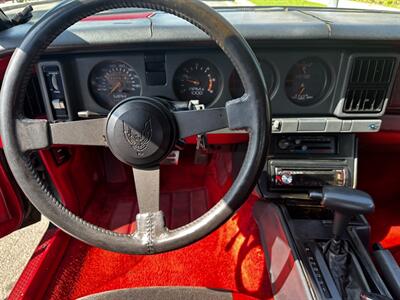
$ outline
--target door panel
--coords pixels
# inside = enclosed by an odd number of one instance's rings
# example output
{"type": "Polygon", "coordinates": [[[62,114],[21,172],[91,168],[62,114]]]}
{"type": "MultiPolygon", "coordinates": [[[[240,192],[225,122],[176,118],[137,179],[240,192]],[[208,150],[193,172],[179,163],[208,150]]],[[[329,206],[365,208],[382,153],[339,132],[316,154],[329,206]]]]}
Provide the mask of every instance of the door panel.
{"type": "Polygon", "coordinates": [[[4,167],[4,161],[5,163],[4,155],[1,150],[0,156],[1,156],[0,163],[1,161],[0,170],[0,238],[20,228],[23,220],[23,208],[22,203],[19,195],[15,191],[15,186],[13,183],[13,179],[10,179],[8,173],[4,167]]]}
{"type": "Polygon", "coordinates": [[[8,209],[7,205],[5,201],[4,195],[1,192],[0,197],[0,224],[5,222],[9,220],[11,217],[11,215],[8,209]]]}
{"type": "MultiPolygon", "coordinates": [[[[12,176],[8,169],[4,154],[2,150],[2,144],[0,139],[0,238],[20,228],[23,220],[23,207],[21,199],[20,194],[12,176]]],[[[0,80],[2,80],[9,61],[11,56],[6,56],[1,58],[0,59],[0,80]]]]}

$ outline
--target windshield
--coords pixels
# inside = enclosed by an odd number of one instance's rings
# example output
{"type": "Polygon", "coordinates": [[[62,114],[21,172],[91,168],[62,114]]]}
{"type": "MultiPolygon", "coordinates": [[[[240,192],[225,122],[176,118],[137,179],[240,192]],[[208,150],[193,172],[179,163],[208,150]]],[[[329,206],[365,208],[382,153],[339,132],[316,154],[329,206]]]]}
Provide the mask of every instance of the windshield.
{"type": "MultiPolygon", "coordinates": [[[[350,9],[373,10],[387,11],[400,12],[400,1],[396,0],[230,0],[224,1],[218,0],[220,1],[203,1],[213,7],[222,7],[226,8],[235,7],[302,7],[325,8],[343,8],[350,9]]],[[[32,4],[33,8],[34,8],[32,21],[34,21],[38,19],[46,12],[62,1],[58,0],[0,0],[0,8],[10,17],[12,17],[19,12],[28,4],[32,4]]]]}

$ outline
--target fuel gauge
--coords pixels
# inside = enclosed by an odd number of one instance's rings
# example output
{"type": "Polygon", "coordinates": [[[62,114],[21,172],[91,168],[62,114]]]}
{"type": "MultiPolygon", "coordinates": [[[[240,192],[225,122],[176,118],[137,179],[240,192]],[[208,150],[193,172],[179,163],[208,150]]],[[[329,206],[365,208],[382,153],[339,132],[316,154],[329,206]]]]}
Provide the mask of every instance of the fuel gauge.
{"type": "Polygon", "coordinates": [[[324,62],[317,58],[307,58],[296,63],[290,70],[285,81],[285,90],[288,97],[291,101],[297,104],[306,106],[311,105],[319,101],[325,97],[331,78],[331,74],[329,68],[324,62]]]}

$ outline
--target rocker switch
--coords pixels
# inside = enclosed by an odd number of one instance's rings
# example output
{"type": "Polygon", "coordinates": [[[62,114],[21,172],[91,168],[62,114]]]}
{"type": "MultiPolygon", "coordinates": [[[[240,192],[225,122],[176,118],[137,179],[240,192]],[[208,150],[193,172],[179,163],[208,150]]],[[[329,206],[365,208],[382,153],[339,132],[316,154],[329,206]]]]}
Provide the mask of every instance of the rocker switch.
{"type": "Polygon", "coordinates": [[[51,108],[54,119],[59,120],[63,120],[68,119],[68,113],[66,105],[64,87],[61,73],[60,66],[56,64],[47,64],[42,67],[42,71],[44,76],[46,87],[47,94],[51,105],[51,108]]]}
{"type": "Polygon", "coordinates": [[[63,100],[59,99],[56,99],[52,100],[52,105],[55,110],[65,110],[65,102],[63,100]]]}

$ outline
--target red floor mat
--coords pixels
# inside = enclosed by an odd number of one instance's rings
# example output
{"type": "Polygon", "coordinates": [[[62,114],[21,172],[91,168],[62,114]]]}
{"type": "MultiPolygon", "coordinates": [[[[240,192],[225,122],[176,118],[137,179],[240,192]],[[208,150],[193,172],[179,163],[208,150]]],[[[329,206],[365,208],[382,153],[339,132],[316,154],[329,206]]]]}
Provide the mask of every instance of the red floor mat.
{"type": "MultiPolygon", "coordinates": [[[[47,295],[53,299],[71,299],[103,291],[122,288],[154,286],[200,286],[230,290],[265,300],[271,297],[270,282],[266,272],[264,258],[258,235],[258,230],[251,216],[251,207],[255,200],[254,196],[232,219],[217,231],[193,245],[177,251],[153,256],[137,256],[117,254],[91,247],[75,240],[69,246],[47,295]]],[[[191,191],[183,191],[164,195],[163,204],[169,214],[169,223],[177,226],[197,216],[204,207],[206,190],[200,189],[191,191]]],[[[120,198],[121,206],[117,205],[117,211],[124,207],[127,215],[133,214],[131,208],[132,198],[120,198]]],[[[104,206],[106,212],[110,207],[104,206]]]]}
{"type": "MultiPolygon", "coordinates": [[[[125,288],[159,286],[187,286],[204,287],[229,290],[261,299],[271,299],[270,281],[265,266],[264,257],[256,225],[252,217],[251,209],[257,198],[253,195],[242,208],[226,224],[206,238],[188,247],[164,254],[149,256],[125,255],[110,252],[95,248],[75,240],[70,243],[47,291],[47,298],[56,299],[71,299],[109,290],[125,288]]],[[[175,228],[197,218],[219,200],[231,183],[232,162],[230,153],[219,153],[214,155],[213,161],[207,166],[192,165],[192,157],[183,157],[179,166],[164,166],[161,173],[161,196],[160,205],[166,216],[166,221],[169,228],[175,228]]],[[[137,210],[132,181],[128,178],[128,182],[100,185],[87,210],[85,219],[96,224],[121,232],[132,232],[135,227],[134,221],[137,210]]]]}

